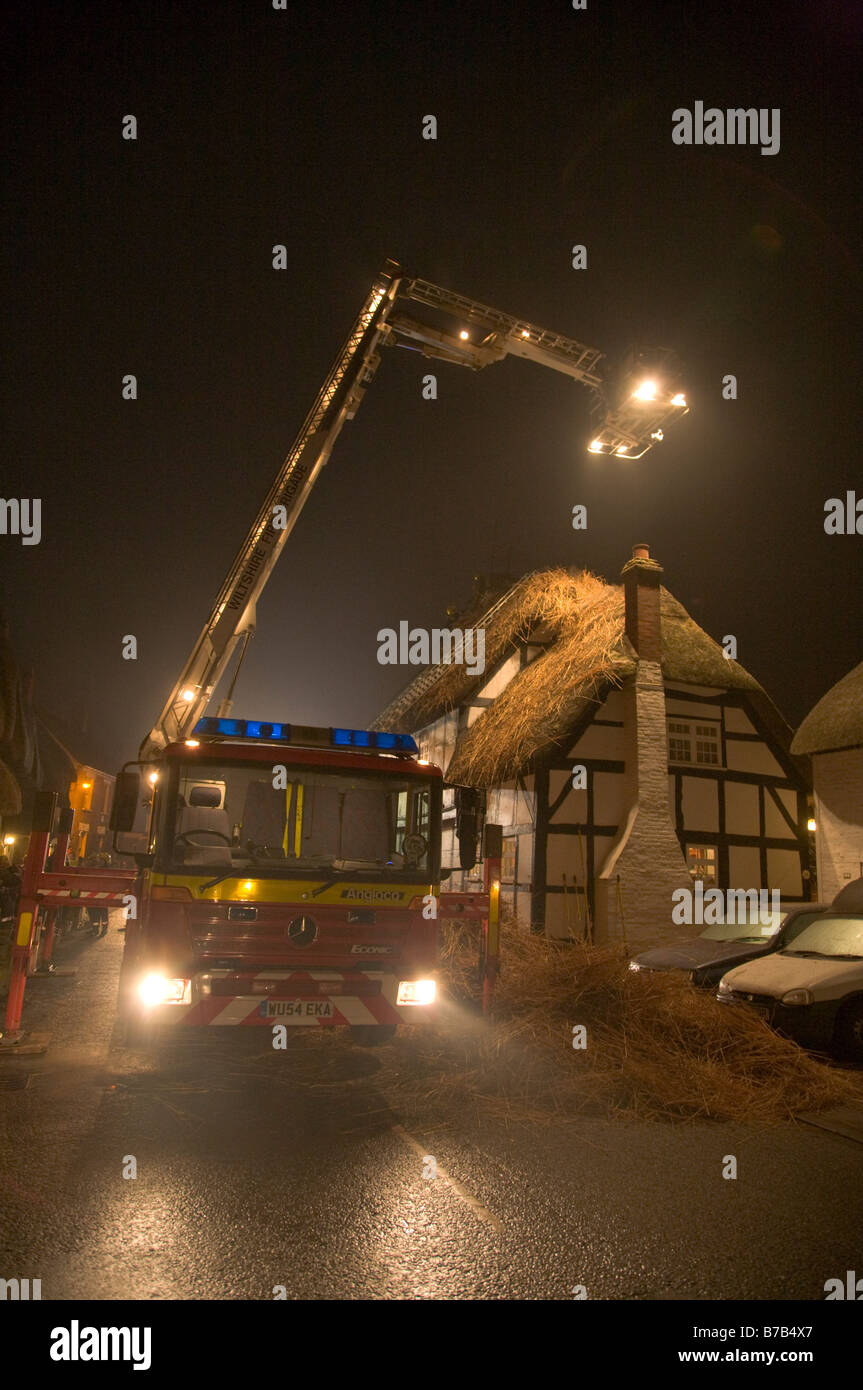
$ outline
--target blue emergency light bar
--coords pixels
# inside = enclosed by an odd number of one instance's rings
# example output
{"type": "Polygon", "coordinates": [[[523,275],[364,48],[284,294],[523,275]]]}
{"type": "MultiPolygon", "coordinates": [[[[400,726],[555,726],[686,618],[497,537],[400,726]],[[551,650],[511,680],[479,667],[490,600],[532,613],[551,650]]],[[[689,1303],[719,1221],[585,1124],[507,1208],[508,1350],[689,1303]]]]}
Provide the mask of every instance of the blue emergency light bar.
{"type": "Polygon", "coordinates": [[[225,738],[257,740],[287,743],[302,746],[344,748],[397,752],[418,753],[417,745],[411,735],[399,733],[292,725],[291,724],[205,716],[198,721],[193,730],[194,735],[225,738]]]}

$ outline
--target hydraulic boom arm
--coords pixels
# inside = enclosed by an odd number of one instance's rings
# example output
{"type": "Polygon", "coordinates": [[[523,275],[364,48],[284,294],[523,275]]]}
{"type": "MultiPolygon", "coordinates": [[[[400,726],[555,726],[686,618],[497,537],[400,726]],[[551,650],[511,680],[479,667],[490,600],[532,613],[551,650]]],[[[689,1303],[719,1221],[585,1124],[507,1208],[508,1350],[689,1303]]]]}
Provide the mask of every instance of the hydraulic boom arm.
{"type": "Polygon", "coordinates": [[[256,604],[345,421],[353,417],[380,361],[377,350],[398,284],[399,267],[388,261],[366,300],[351,331],[245,539],[236,556],[203,629],[150,734],[141,746],[140,755],[144,761],[168,743],[186,738],[207,707],[239,641],[254,632],[256,604]]]}
{"type": "MultiPolygon", "coordinates": [[[[661,423],[687,409],[684,397],[650,380],[627,392],[622,403],[610,409],[606,400],[606,381],[599,371],[602,352],[420,279],[409,279],[395,262],[387,261],[233,562],[206,623],[152,730],[141,746],[140,757],[146,761],[167,744],[187,738],[209,704],[238,644],[242,642],[239,661],[255,628],[256,604],[346,420],[352,419],[379,364],[379,346],[408,346],[427,356],[478,369],[515,354],[563,373],[593,390],[601,416],[590,451],[641,457],[662,434],[661,423]],[[432,321],[417,320],[400,311],[404,302],[432,311],[432,321]]],[[[230,713],[231,690],[218,708],[221,715],[230,713]]]]}

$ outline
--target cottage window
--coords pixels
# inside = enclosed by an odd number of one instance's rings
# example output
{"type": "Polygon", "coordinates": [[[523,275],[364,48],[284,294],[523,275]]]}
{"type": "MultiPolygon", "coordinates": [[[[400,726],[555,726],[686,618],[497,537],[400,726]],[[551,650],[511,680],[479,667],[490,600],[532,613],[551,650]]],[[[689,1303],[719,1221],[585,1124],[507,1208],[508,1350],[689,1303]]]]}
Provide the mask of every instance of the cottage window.
{"type": "Polygon", "coordinates": [[[720,756],[720,727],[718,722],[707,724],[697,723],[690,721],[669,720],[668,726],[669,762],[719,766],[721,761],[720,756]]]}
{"type": "Polygon", "coordinates": [[[690,727],[687,723],[669,721],[669,760],[675,762],[692,762],[690,727]]]}
{"type": "Polygon", "coordinates": [[[693,881],[699,879],[707,886],[715,885],[717,881],[717,850],[715,846],[692,845],[686,845],[686,860],[690,875],[693,881]]]}

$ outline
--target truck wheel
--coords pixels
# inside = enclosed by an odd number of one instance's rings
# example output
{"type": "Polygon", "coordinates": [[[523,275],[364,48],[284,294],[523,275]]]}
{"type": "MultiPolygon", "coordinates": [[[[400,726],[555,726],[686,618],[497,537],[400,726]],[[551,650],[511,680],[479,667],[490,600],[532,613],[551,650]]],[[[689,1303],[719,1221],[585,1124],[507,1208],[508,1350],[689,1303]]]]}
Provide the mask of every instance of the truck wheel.
{"type": "Polygon", "coordinates": [[[360,1046],[378,1046],[391,1041],[396,1035],[398,1025],[359,1025],[351,1027],[351,1038],[354,1043],[360,1046]]]}
{"type": "Polygon", "coordinates": [[[856,999],[842,1009],[836,1022],[834,1040],[837,1048],[844,1055],[857,1062],[863,1062],[863,1000],[856,999]]]}

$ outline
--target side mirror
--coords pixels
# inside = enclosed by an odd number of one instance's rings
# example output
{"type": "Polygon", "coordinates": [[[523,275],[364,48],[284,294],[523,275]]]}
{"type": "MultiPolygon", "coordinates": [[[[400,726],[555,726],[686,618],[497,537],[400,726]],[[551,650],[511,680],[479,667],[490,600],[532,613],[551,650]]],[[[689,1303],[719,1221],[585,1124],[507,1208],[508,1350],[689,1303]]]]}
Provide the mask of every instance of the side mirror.
{"type": "Polygon", "coordinates": [[[139,869],[151,866],[155,856],[148,851],[148,834],[141,832],[129,832],[117,831],[114,836],[114,851],[121,856],[134,858],[139,869]]]}
{"type": "Polygon", "coordinates": [[[110,819],[110,827],[115,832],[131,832],[134,827],[139,803],[141,778],[138,771],[122,770],[117,777],[110,819]]]}
{"type": "Polygon", "coordinates": [[[455,786],[456,834],[459,846],[459,866],[464,870],[471,870],[477,862],[477,847],[485,812],[485,792],[481,789],[462,786],[455,786]]]}

